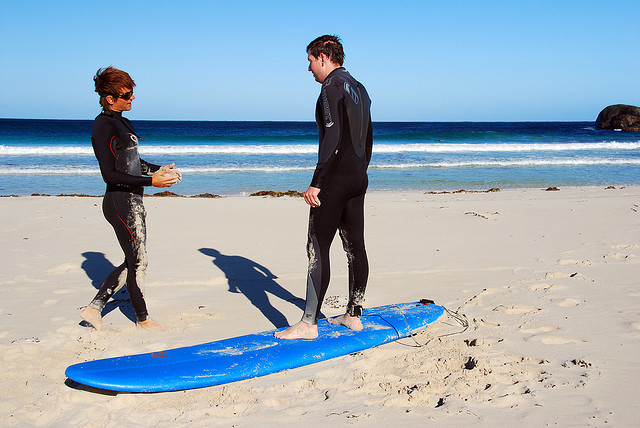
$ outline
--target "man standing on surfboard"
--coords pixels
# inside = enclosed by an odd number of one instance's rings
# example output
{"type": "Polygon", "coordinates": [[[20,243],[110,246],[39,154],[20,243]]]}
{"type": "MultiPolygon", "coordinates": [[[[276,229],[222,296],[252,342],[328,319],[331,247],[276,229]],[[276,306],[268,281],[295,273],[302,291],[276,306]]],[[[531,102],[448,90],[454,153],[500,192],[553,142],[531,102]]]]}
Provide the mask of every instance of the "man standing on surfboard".
{"type": "Polygon", "coordinates": [[[321,92],[316,105],[316,120],[319,132],[319,151],[318,162],[310,186],[304,194],[304,200],[310,207],[307,252],[309,260],[307,283],[306,307],[301,321],[285,330],[276,332],[275,337],[283,339],[312,339],[318,336],[317,321],[330,279],[329,249],[338,230],[347,256],[349,271],[349,300],[346,313],[328,321],[334,324],[342,324],[354,330],[362,330],[360,318],[369,269],[364,240],[364,199],[368,183],[367,169],[372,153],[372,126],[370,114],[371,101],[365,88],[342,67],[344,56],[342,44],[337,36],[325,35],[317,38],[307,46],[309,69],[317,82],[322,84],[321,92]]]}

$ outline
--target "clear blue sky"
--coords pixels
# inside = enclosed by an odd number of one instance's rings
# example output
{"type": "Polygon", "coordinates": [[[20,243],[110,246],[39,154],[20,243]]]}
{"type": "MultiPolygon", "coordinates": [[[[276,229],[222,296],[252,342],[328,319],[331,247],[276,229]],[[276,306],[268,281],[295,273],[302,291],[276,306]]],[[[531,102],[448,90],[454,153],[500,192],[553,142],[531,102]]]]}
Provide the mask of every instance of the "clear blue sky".
{"type": "Polygon", "coordinates": [[[345,67],[367,87],[373,101],[373,119],[380,121],[593,121],[602,108],[617,103],[640,105],[640,1],[487,0],[355,1],[256,1],[141,0],[137,1],[0,1],[0,118],[53,118],[92,119],[100,110],[91,78],[99,67],[112,65],[130,72],[137,84],[131,119],[193,120],[314,120],[314,104],[320,88],[307,70],[305,46],[317,36],[329,33],[341,36],[346,52],[345,67]]]}

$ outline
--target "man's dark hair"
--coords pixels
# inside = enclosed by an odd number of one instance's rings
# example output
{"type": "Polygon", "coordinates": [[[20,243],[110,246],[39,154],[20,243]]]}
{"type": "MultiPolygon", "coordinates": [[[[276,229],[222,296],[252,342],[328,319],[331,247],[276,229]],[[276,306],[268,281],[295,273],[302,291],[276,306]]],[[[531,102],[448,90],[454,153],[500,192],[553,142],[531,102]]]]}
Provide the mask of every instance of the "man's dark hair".
{"type": "Polygon", "coordinates": [[[318,58],[321,54],[325,54],[331,61],[341,66],[342,66],[345,57],[340,38],[335,35],[323,35],[312,41],[307,47],[307,53],[311,55],[315,58],[318,58]]]}
{"type": "Polygon", "coordinates": [[[106,100],[106,96],[110,95],[117,97],[123,89],[133,90],[135,84],[133,80],[127,72],[126,72],[110,66],[105,68],[99,69],[94,77],[95,91],[101,96],[99,101],[102,107],[108,109],[110,106],[106,100]]]}

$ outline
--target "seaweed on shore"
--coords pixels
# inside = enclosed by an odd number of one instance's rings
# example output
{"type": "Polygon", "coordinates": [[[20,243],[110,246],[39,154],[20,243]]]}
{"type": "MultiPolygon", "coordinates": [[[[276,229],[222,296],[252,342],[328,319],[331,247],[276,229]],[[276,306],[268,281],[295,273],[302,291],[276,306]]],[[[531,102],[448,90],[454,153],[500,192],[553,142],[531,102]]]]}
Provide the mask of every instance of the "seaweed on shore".
{"type": "MultiPolygon", "coordinates": [[[[186,196],[167,191],[165,191],[152,194],[146,194],[143,196],[150,197],[178,197],[201,198],[224,198],[224,196],[219,195],[210,193],[206,193],[188,196],[186,196]]],[[[75,194],[60,194],[56,195],[48,194],[37,193],[33,193],[28,196],[43,197],[97,197],[101,197],[104,195],[75,194]]],[[[0,195],[0,197],[21,197],[20,195],[12,194],[7,195],[0,195]]]]}
{"type": "Polygon", "coordinates": [[[470,193],[487,193],[500,192],[500,188],[491,188],[487,190],[468,190],[462,189],[455,191],[451,192],[447,191],[442,191],[438,192],[432,191],[425,192],[425,194],[449,194],[470,193]]]}
{"type": "Polygon", "coordinates": [[[201,194],[189,196],[191,198],[223,198],[223,196],[209,193],[204,193],[202,194],[201,194]]]}
{"type": "Polygon", "coordinates": [[[160,192],[153,194],[147,194],[144,196],[157,197],[176,197],[201,198],[224,198],[224,196],[214,194],[210,193],[206,193],[188,196],[186,196],[167,191],[162,191],[164,192],[160,192]]]}
{"type": "Polygon", "coordinates": [[[303,193],[297,191],[291,190],[290,190],[286,192],[278,192],[270,190],[268,191],[261,191],[254,193],[250,194],[250,196],[264,196],[281,197],[285,196],[294,197],[303,197],[303,193]]]}
{"type": "Polygon", "coordinates": [[[157,197],[180,197],[182,196],[175,193],[167,191],[162,191],[164,192],[160,192],[153,194],[146,195],[144,196],[157,197]]]}
{"type": "MultiPolygon", "coordinates": [[[[54,196],[58,197],[99,197],[98,195],[78,194],[59,194],[54,196]]],[[[34,196],[51,197],[55,195],[47,194],[34,193],[29,196],[34,196]]],[[[15,196],[17,195],[13,195],[11,196],[15,196]]]]}

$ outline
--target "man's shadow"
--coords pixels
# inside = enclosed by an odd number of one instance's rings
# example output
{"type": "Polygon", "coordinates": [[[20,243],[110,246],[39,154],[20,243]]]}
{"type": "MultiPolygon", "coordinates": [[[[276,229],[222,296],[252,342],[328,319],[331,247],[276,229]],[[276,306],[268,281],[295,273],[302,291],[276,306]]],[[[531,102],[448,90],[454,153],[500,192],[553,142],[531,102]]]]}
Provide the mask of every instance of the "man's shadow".
{"type": "MultiPolygon", "coordinates": [[[[81,266],[91,280],[95,289],[99,289],[107,277],[116,267],[105,257],[104,253],[96,252],[85,252],[81,254],[86,259],[82,262],[81,266]]],[[[136,322],[137,319],[133,308],[125,285],[111,297],[105,306],[102,312],[102,318],[117,308],[132,322],[136,322]]]]}
{"type": "Polygon", "coordinates": [[[249,259],[239,256],[225,255],[214,249],[201,247],[200,252],[213,258],[213,263],[224,272],[229,284],[229,292],[244,294],[255,307],[259,309],[268,320],[277,328],[284,327],[289,325],[285,316],[269,303],[267,292],[281,299],[292,303],[304,311],[305,300],[297,297],[281,286],[274,280],[278,278],[265,267],[249,259]]]}

